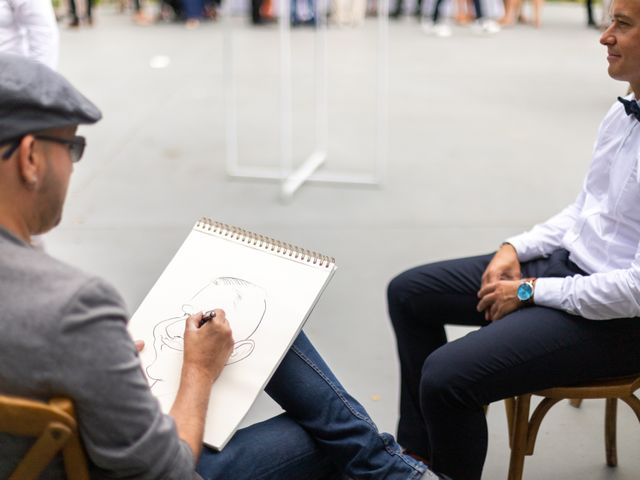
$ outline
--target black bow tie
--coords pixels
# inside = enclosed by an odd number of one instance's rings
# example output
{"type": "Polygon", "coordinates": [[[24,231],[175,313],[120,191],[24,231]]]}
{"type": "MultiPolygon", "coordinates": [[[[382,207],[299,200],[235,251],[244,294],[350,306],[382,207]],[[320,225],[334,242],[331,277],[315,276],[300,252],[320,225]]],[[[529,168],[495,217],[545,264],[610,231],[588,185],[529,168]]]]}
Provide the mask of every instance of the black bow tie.
{"type": "Polygon", "coordinates": [[[618,100],[623,104],[625,111],[627,115],[633,115],[636,119],[640,121],[640,107],[636,101],[628,100],[618,96],[618,100]]]}

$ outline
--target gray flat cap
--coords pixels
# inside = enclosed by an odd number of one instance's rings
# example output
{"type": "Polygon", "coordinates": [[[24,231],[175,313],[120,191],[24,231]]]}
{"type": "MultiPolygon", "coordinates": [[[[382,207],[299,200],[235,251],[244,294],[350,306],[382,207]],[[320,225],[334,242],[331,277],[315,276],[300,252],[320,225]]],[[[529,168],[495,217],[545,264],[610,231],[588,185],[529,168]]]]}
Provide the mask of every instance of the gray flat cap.
{"type": "Polygon", "coordinates": [[[29,133],[51,128],[83,124],[91,124],[97,122],[102,116],[98,108],[78,91],[62,76],[41,63],[17,55],[0,53],[0,144],[29,133]]]}

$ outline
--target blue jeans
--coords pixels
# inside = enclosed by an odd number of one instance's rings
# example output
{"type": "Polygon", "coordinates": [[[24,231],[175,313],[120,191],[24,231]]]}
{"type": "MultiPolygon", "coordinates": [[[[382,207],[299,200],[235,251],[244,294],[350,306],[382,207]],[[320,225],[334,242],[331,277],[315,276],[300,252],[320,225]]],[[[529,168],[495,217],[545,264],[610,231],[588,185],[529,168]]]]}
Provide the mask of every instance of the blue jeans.
{"type": "Polygon", "coordinates": [[[182,0],[182,5],[183,9],[186,19],[200,19],[203,17],[203,13],[204,5],[202,0],[182,0]]]}
{"type": "Polygon", "coordinates": [[[346,392],[304,334],[301,333],[272,377],[265,390],[287,413],[238,431],[222,451],[217,452],[205,446],[199,460],[196,471],[206,480],[220,479],[249,480],[293,480],[340,479],[344,476],[356,479],[419,480],[427,469],[424,465],[401,453],[401,449],[391,435],[379,432],[363,407],[346,392]]]}

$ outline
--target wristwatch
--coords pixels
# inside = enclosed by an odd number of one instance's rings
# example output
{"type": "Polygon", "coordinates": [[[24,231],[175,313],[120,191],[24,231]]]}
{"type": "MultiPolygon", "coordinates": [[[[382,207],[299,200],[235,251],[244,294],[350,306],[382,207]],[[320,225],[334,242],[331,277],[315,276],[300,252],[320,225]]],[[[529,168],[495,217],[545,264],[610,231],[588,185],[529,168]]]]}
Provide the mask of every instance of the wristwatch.
{"type": "Polygon", "coordinates": [[[533,304],[533,300],[535,287],[536,278],[530,278],[522,281],[517,290],[517,296],[519,300],[523,303],[528,305],[533,304]]]}

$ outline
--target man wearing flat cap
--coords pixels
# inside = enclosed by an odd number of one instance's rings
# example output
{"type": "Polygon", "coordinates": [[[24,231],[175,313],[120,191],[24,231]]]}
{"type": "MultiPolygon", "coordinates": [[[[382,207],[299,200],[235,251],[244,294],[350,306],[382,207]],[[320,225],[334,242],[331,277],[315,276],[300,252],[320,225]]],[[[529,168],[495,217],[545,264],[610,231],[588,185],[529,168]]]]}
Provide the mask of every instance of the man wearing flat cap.
{"type": "MultiPolygon", "coordinates": [[[[75,133],[79,124],[93,124],[101,118],[100,111],[61,76],[41,64],[17,56],[0,54],[0,327],[0,394],[43,400],[63,396],[73,400],[92,479],[144,479],[183,480],[191,478],[246,480],[322,479],[355,478],[398,480],[435,480],[440,478],[423,464],[400,453],[400,447],[389,434],[380,434],[362,406],[346,392],[304,335],[298,337],[265,389],[288,413],[239,431],[220,453],[202,446],[204,419],[211,389],[233,348],[232,334],[223,310],[217,310],[214,318],[200,326],[202,312],[188,317],[184,334],[184,357],[180,387],[169,416],[162,413],[146,382],[138,357],[137,350],[126,329],[127,313],[117,292],[100,279],[81,272],[30,246],[31,235],[44,233],[59,223],[73,164],[81,159],[86,141],[75,133]]],[[[29,439],[0,434],[0,478],[7,478],[30,445],[29,439]]],[[[61,460],[55,458],[40,479],[63,479],[61,460]]]]}

